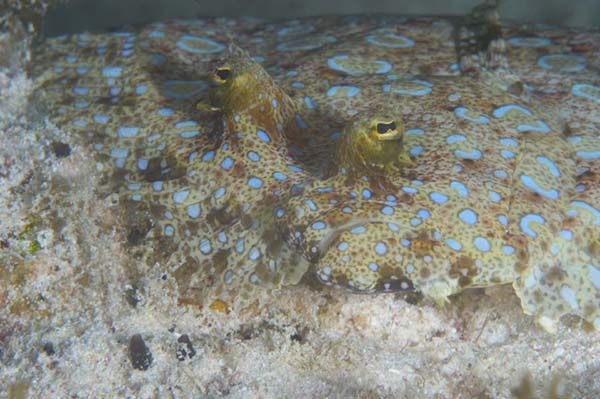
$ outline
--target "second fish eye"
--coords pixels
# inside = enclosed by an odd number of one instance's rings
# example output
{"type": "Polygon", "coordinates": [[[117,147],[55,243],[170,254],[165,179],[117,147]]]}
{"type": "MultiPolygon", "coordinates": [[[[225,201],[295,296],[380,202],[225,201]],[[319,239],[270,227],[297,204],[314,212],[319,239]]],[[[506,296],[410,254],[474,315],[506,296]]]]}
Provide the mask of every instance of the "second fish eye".
{"type": "Polygon", "coordinates": [[[376,129],[379,134],[384,134],[390,131],[392,131],[396,130],[396,125],[394,121],[390,121],[392,122],[380,122],[376,123],[376,129]]]}
{"type": "Polygon", "coordinates": [[[231,76],[231,69],[228,67],[220,67],[215,70],[215,75],[219,80],[224,82],[228,80],[231,76]]]}

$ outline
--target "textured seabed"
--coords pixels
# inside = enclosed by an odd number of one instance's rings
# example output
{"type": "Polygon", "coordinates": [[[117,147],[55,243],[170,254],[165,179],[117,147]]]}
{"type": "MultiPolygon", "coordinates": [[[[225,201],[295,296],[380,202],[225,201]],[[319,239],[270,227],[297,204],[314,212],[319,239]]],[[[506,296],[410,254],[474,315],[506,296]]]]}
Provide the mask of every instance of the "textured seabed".
{"type": "Polygon", "coordinates": [[[136,278],[140,285],[131,288],[133,258],[122,248],[123,235],[111,198],[97,191],[103,166],[76,140],[48,123],[42,110],[30,107],[29,98],[33,85],[23,74],[0,70],[0,304],[0,398],[34,398],[209,398],[220,397],[243,398],[391,398],[414,397],[443,398],[507,398],[527,369],[541,389],[558,375],[573,398],[597,398],[600,393],[600,345],[597,334],[584,333],[578,320],[568,320],[555,336],[543,332],[521,309],[511,286],[469,290],[453,298],[444,308],[427,301],[390,295],[368,296],[302,286],[287,288],[265,299],[263,306],[236,315],[178,305],[173,281],[156,268],[136,278]],[[147,347],[145,357],[131,356],[131,347],[147,347]]]}

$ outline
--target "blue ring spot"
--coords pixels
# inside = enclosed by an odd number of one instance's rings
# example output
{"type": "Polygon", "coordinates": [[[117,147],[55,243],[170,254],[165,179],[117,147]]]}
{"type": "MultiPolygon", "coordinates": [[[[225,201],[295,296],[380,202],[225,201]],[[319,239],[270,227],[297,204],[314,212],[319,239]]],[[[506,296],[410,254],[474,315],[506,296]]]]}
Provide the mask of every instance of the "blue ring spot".
{"type": "Polygon", "coordinates": [[[93,119],[96,123],[101,124],[107,124],[109,120],[109,118],[107,115],[101,114],[97,114],[93,116],[93,119]]]}
{"type": "Polygon", "coordinates": [[[431,192],[429,195],[430,199],[434,202],[438,204],[442,204],[447,202],[448,201],[448,197],[445,195],[438,192],[431,192]]]}
{"type": "Polygon", "coordinates": [[[460,251],[462,249],[462,245],[457,241],[455,239],[449,238],[445,240],[446,245],[447,245],[452,249],[456,251],[460,251]]]}
{"type": "Polygon", "coordinates": [[[560,176],[560,172],[558,168],[554,162],[548,158],[543,156],[538,156],[536,159],[538,163],[548,167],[553,176],[558,177],[560,176]]]}
{"type": "Polygon", "coordinates": [[[383,206],[385,207],[381,208],[381,213],[385,215],[391,215],[395,212],[394,211],[393,207],[389,206],[383,206]]]}
{"type": "Polygon", "coordinates": [[[169,108],[162,108],[157,111],[159,115],[163,117],[171,116],[176,112],[169,108]]]}
{"type": "Polygon", "coordinates": [[[340,94],[347,97],[352,97],[359,93],[361,89],[355,86],[341,85],[337,85],[331,87],[327,90],[326,95],[330,97],[335,96],[339,96],[340,94]]]}
{"type": "Polygon", "coordinates": [[[118,77],[120,76],[122,72],[122,68],[119,66],[107,66],[102,69],[101,73],[103,77],[112,78],[118,77]]]}
{"type": "MultiPolygon", "coordinates": [[[[349,56],[345,54],[343,54],[330,57],[327,61],[327,65],[332,69],[339,71],[344,72],[351,75],[358,75],[366,73],[364,70],[358,69],[348,69],[343,66],[338,64],[339,61],[348,60],[349,56]]],[[[366,60],[374,64],[378,64],[380,67],[373,73],[378,74],[384,74],[388,72],[392,69],[392,65],[388,62],[384,60],[366,60]]]]}
{"type": "Polygon", "coordinates": [[[305,202],[305,203],[309,208],[312,211],[317,211],[318,209],[315,203],[310,199],[306,199],[305,202]]]}
{"type": "Polygon", "coordinates": [[[267,143],[268,143],[272,140],[271,139],[268,134],[264,131],[259,129],[260,130],[257,130],[256,134],[258,138],[267,143]]]}
{"type": "Polygon", "coordinates": [[[417,145],[419,146],[414,147],[409,150],[410,155],[414,157],[418,156],[422,154],[423,148],[421,145],[417,145]]]}
{"type": "Polygon", "coordinates": [[[271,175],[277,180],[282,181],[287,179],[287,176],[284,174],[280,172],[275,172],[271,175]]]}
{"type": "Polygon", "coordinates": [[[422,223],[421,219],[417,218],[412,218],[410,221],[410,225],[414,227],[415,227],[421,224],[422,223]]]}
{"type": "Polygon", "coordinates": [[[535,222],[540,224],[544,224],[545,220],[543,217],[537,214],[527,214],[521,218],[520,225],[521,230],[526,234],[533,238],[537,237],[537,233],[530,228],[529,225],[531,222],[535,222]]]}
{"type": "Polygon", "coordinates": [[[474,160],[478,160],[482,158],[482,153],[479,149],[475,149],[470,152],[466,152],[462,150],[456,150],[454,151],[454,155],[460,158],[474,160]]]}
{"type": "Polygon", "coordinates": [[[565,73],[569,73],[583,71],[586,67],[586,60],[583,56],[571,54],[548,54],[543,56],[538,59],[538,65],[542,68],[548,70],[553,70],[555,69],[551,62],[555,61],[559,61],[559,66],[558,72],[565,73]],[[566,65],[560,65],[566,60],[573,61],[570,65],[567,62],[566,65]]]}
{"type": "Polygon", "coordinates": [[[71,124],[78,127],[85,127],[87,126],[87,122],[85,120],[81,119],[75,119],[71,124]]]}
{"type": "Polygon", "coordinates": [[[316,109],[317,107],[316,103],[313,100],[310,96],[305,96],[304,98],[304,102],[306,106],[310,109],[316,109]]]}
{"type": "Polygon", "coordinates": [[[600,158],[600,151],[577,151],[576,154],[577,157],[584,159],[593,159],[600,158]]]}
{"type": "Polygon", "coordinates": [[[221,187],[217,189],[214,194],[215,199],[219,199],[224,196],[226,189],[222,187],[221,187]]]}
{"type": "Polygon", "coordinates": [[[511,255],[514,254],[515,250],[515,248],[511,246],[507,245],[503,245],[505,246],[502,246],[502,250],[503,254],[507,255],[511,255]]]}
{"type": "Polygon", "coordinates": [[[488,252],[490,249],[490,244],[488,240],[483,237],[479,236],[473,240],[473,243],[478,250],[482,252],[488,252]]]}
{"type": "Polygon", "coordinates": [[[545,122],[541,120],[537,120],[535,125],[519,125],[517,126],[517,130],[521,132],[536,131],[542,133],[546,133],[550,132],[550,128],[549,127],[545,122]]]}
{"type": "Polygon", "coordinates": [[[321,221],[315,221],[311,226],[312,229],[315,230],[321,230],[326,228],[326,226],[325,222],[321,221]]]}
{"type": "Polygon", "coordinates": [[[347,250],[349,246],[347,242],[341,242],[338,246],[338,250],[343,252],[347,250]]]}
{"type": "Polygon", "coordinates": [[[350,232],[352,234],[360,234],[366,231],[366,227],[361,225],[362,226],[357,226],[351,229],[350,232]]]}
{"type": "Polygon", "coordinates": [[[573,207],[580,207],[585,209],[593,215],[594,215],[595,219],[594,224],[596,225],[600,225],[600,211],[589,204],[585,202],[581,201],[573,201],[569,204],[573,207]]]}
{"type": "Polygon", "coordinates": [[[572,240],[573,236],[572,232],[569,230],[561,230],[559,234],[561,238],[568,240],[572,240]]]}
{"type": "Polygon", "coordinates": [[[424,209],[420,209],[417,213],[418,216],[423,219],[428,219],[430,216],[430,214],[428,210],[424,209]]]}
{"type": "Polygon", "coordinates": [[[254,177],[250,177],[248,180],[248,185],[253,188],[256,189],[260,189],[258,188],[262,187],[263,182],[260,178],[254,177]]]}
{"type": "Polygon", "coordinates": [[[260,252],[258,248],[254,246],[253,246],[250,250],[248,255],[249,259],[254,261],[257,260],[260,256],[260,252]]]}
{"type": "Polygon", "coordinates": [[[515,153],[511,151],[506,150],[502,149],[504,150],[501,150],[501,155],[503,158],[510,159],[515,157],[515,153]]]}
{"type": "MultiPolygon", "coordinates": [[[[396,94],[417,96],[421,96],[431,93],[433,84],[429,82],[421,80],[415,79],[411,79],[409,80],[405,80],[406,82],[415,83],[421,87],[419,88],[412,88],[392,87],[391,85],[387,84],[383,86],[384,92],[392,92],[396,94]]],[[[403,81],[399,81],[397,84],[401,86],[403,81]]]]}
{"type": "Polygon", "coordinates": [[[509,104],[501,106],[493,111],[493,116],[497,118],[501,118],[508,112],[512,110],[517,110],[522,112],[529,116],[532,116],[532,112],[528,109],[520,105],[516,104],[509,104]]]}
{"type": "Polygon", "coordinates": [[[367,189],[363,189],[362,192],[362,197],[366,199],[370,199],[372,195],[371,191],[367,189]]]}
{"type": "Polygon", "coordinates": [[[128,155],[128,149],[126,148],[112,148],[110,152],[110,156],[114,158],[121,159],[126,158],[128,155]]]}
{"type": "Polygon", "coordinates": [[[600,270],[592,265],[593,264],[589,264],[588,267],[588,272],[589,278],[593,285],[595,286],[596,290],[600,290],[600,270]]]}
{"type": "Polygon", "coordinates": [[[168,80],[160,83],[160,88],[161,92],[164,96],[176,99],[187,99],[198,95],[208,88],[208,84],[206,82],[199,80],[168,80]]]}
{"type": "Polygon", "coordinates": [[[585,83],[580,83],[572,86],[571,92],[574,95],[586,98],[594,101],[600,104],[600,87],[585,83]],[[596,91],[596,95],[586,92],[586,90],[596,91]]]}
{"type": "Polygon", "coordinates": [[[212,250],[211,242],[207,239],[202,239],[200,242],[199,246],[199,250],[204,254],[209,254],[212,250]]]}
{"type": "Polygon", "coordinates": [[[371,262],[373,263],[369,263],[368,266],[369,269],[374,272],[377,272],[379,267],[377,263],[371,262]]]}
{"type": "Polygon", "coordinates": [[[461,142],[466,141],[466,137],[464,135],[458,134],[454,134],[447,137],[447,142],[448,144],[452,144],[456,142],[461,142]]]}
{"type": "Polygon", "coordinates": [[[379,46],[394,48],[406,48],[414,46],[415,42],[411,39],[407,37],[398,35],[393,33],[386,33],[382,34],[369,35],[365,36],[365,40],[374,45],[379,46]]]}
{"type": "Polygon", "coordinates": [[[174,202],[178,204],[182,203],[185,201],[189,194],[189,191],[185,190],[182,191],[174,192],[172,197],[174,202]]]}
{"type": "Polygon", "coordinates": [[[215,153],[215,151],[214,150],[210,150],[203,154],[203,155],[201,159],[206,162],[211,161],[213,160],[215,153]]]}
{"type": "Polygon", "coordinates": [[[465,119],[475,123],[481,124],[485,124],[489,123],[489,119],[485,115],[481,115],[476,118],[470,116],[466,113],[469,111],[466,107],[457,107],[454,111],[457,116],[463,119],[465,119]]]}
{"type": "Polygon", "coordinates": [[[488,193],[489,197],[492,202],[499,202],[501,199],[502,198],[500,194],[494,191],[489,191],[488,193]]]}
{"type": "Polygon", "coordinates": [[[196,121],[191,120],[188,120],[184,121],[176,122],[174,125],[175,128],[195,127],[198,125],[196,121]]]}
{"type": "Polygon", "coordinates": [[[506,179],[508,176],[507,172],[506,172],[502,170],[495,170],[494,173],[495,176],[501,179],[506,179]]]}
{"type": "Polygon", "coordinates": [[[518,141],[512,138],[502,138],[498,141],[500,141],[500,143],[507,146],[516,147],[519,145],[518,141]]]}
{"type": "Polygon", "coordinates": [[[146,170],[148,166],[148,160],[144,159],[138,159],[137,161],[137,165],[138,169],[142,170],[146,170]]]}
{"type": "Polygon", "coordinates": [[[551,41],[549,39],[541,37],[513,37],[509,39],[509,44],[519,47],[540,47],[550,45],[551,41]]]}
{"type": "Polygon", "coordinates": [[[468,196],[469,192],[465,185],[461,182],[457,181],[452,181],[450,185],[451,187],[452,188],[458,191],[459,195],[463,198],[468,196]]]}
{"type": "Polygon", "coordinates": [[[552,199],[558,199],[560,193],[556,190],[546,190],[539,187],[535,181],[529,176],[525,175],[521,175],[521,180],[524,185],[528,188],[545,197],[552,199]]]}
{"type": "Polygon", "coordinates": [[[185,138],[192,138],[197,136],[201,133],[197,130],[193,130],[189,131],[185,131],[181,133],[180,132],[180,137],[185,138]]]}
{"type": "Polygon", "coordinates": [[[460,220],[466,224],[472,225],[477,223],[478,219],[478,217],[476,213],[472,210],[467,208],[468,209],[464,209],[458,213],[458,216],[460,220]]]}
{"type": "Polygon", "coordinates": [[[326,193],[333,192],[334,188],[335,187],[330,186],[327,186],[323,187],[317,187],[316,190],[317,192],[322,193],[326,193]]]}
{"type": "Polygon", "coordinates": [[[258,162],[260,159],[260,157],[256,152],[252,151],[248,151],[247,156],[250,160],[254,162],[258,162]]]}
{"type": "Polygon", "coordinates": [[[72,90],[74,94],[79,95],[88,95],[89,93],[89,88],[84,86],[77,86],[72,89],[72,90]]]}
{"type": "Polygon", "coordinates": [[[182,49],[196,54],[209,54],[219,52],[225,49],[225,46],[211,39],[184,34],[176,43],[177,46],[182,49]]]}
{"type": "Polygon", "coordinates": [[[194,219],[199,217],[201,211],[200,204],[196,203],[197,204],[194,204],[187,206],[186,211],[187,215],[192,218],[194,219]]]}
{"type": "Polygon", "coordinates": [[[234,163],[234,161],[231,157],[227,157],[222,161],[221,166],[221,168],[225,170],[230,170],[232,167],[234,163]]]}
{"type": "Polygon", "coordinates": [[[236,241],[235,248],[236,252],[239,253],[243,253],[245,248],[245,244],[244,239],[239,239],[236,241]]]}
{"type": "Polygon", "coordinates": [[[304,129],[308,128],[308,126],[306,123],[299,114],[296,114],[295,117],[296,124],[301,128],[304,129]]]}
{"type": "Polygon", "coordinates": [[[388,249],[385,243],[381,242],[378,242],[375,246],[375,252],[379,255],[384,255],[387,253],[388,249]]]}

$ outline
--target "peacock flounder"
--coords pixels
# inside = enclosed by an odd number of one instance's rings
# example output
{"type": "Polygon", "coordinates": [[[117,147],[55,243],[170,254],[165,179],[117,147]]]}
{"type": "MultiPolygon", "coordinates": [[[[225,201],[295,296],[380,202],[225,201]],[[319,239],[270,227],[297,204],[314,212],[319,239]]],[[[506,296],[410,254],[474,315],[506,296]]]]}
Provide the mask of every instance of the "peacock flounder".
{"type": "Polygon", "coordinates": [[[483,5],[464,19],[421,17],[322,17],[273,23],[250,19],[212,19],[156,23],[137,31],[52,38],[38,52],[34,68],[50,108],[49,120],[87,141],[115,169],[111,180],[118,184],[127,230],[127,244],[134,249],[145,248],[146,261],[160,264],[176,278],[183,300],[211,304],[215,308],[247,306],[263,292],[299,282],[303,276],[313,276],[323,283],[365,293],[417,290],[438,302],[468,287],[512,283],[526,312],[551,331],[560,317],[572,313],[600,330],[600,32],[507,23],[501,29],[492,7],[483,5]]]}

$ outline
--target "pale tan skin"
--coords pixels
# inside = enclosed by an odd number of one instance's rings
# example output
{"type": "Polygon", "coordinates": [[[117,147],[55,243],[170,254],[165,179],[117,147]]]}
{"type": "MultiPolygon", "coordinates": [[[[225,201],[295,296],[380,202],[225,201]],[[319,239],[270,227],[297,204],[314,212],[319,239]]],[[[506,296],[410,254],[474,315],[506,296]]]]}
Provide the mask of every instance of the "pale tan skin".
{"type": "Polygon", "coordinates": [[[183,302],[202,303],[218,309],[245,307],[270,290],[298,282],[307,272],[326,284],[368,293],[414,289],[440,302],[468,287],[512,283],[526,311],[550,331],[563,314],[579,315],[590,326],[600,327],[600,157],[595,155],[600,149],[600,78],[597,74],[599,33],[549,29],[525,35],[520,25],[504,26],[509,70],[481,69],[475,73],[457,70],[451,23],[442,19],[357,19],[351,24],[326,17],[264,25],[252,20],[230,25],[214,20],[183,28],[176,22],[140,30],[135,41],[125,36],[91,35],[86,38],[52,39],[42,49],[36,67],[39,85],[46,90],[52,122],[95,145],[101,158],[115,166],[115,185],[121,187],[128,229],[142,236],[146,262],[162,264],[178,283],[183,302]],[[226,46],[223,36],[230,35],[244,51],[226,46]]]}

